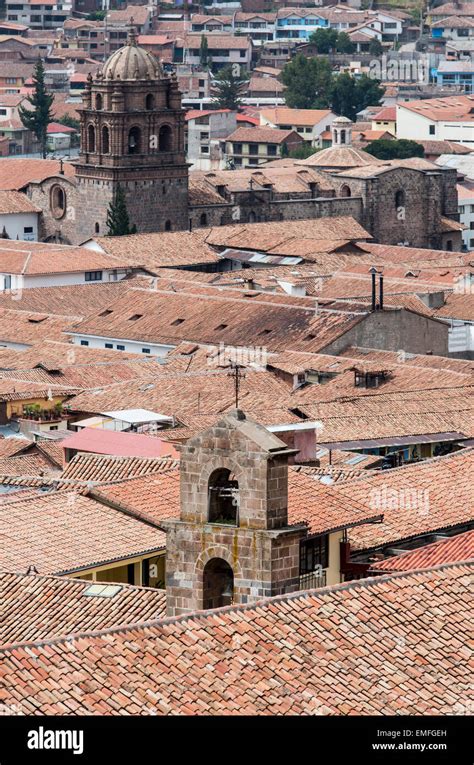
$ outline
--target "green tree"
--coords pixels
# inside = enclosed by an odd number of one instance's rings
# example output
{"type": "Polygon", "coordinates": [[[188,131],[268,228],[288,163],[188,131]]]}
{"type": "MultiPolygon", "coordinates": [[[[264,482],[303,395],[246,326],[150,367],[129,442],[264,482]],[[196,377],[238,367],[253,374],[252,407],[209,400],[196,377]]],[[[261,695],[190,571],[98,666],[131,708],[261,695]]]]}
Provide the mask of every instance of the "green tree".
{"type": "Polygon", "coordinates": [[[286,86],[285,99],[288,107],[302,109],[309,108],[323,109],[328,107],[332,76],[332,71],[327,59],[318,57],[308,58],[298,53],[284,68],[281,75],[281,80],[286,86]]]}
{"type": "Polygon", "coordinates": [[[200,63],[203,68],[206,68],[208,65],[208,58],[209,54],[208,49],[208,41],[206,36],[202,34],[200,45],[200,63]]]}
{"type": "Polygon", "coordinates": [[[100,21],[104,19],[106,15],[107,11],[103,10],[97,10],[87,15],[87,20],[98,20],[100,21]]]}
{"type": "Polygon", "coordinates": [[[54,100],[54,96],[48,93],[44,81],[44,66],[42,60],[38,59],[33,76],[33,83],[34,89],[32,95],[26,99],[32,108],[28,109],[21,106],[19,108],[19,115],[23,125],[29,130],[34,133],[40,144],[43,158],[46,158],[47,148],[47,127],[53,120],[53,116],[51,108],[54,100]]]}
{"type": "Polygon", "coordinates": [[[385,90],[380,87],[380,82],[365,75],[357,79],[346,73],[342,73],[335,77],[332,84],[330,95],[330,104],[333,111],[354,121],[358,112],[370,105],[375,106],[380,105],[381,99],[385,90]]]}
{"type": "Polygon", "coordinates": [[[285,143],[283,143],[280,148],[280,154],[281,158],[288,158],[290,154],[288,147],[289,146],[285,143]]]}
{"type": "Polygon", "coordinates": [[[218,108],[222,109],[239,110],[241,103],[241,95],[248,82],[248,78],[246,74],[241,74],[240,66],[238,72],[234,71],[234,67],[230,65],[219,70],[212,83],[212,88],[213,94],[212,103],[218,108]]]}
{"type": "Polygon", "coordinates": [[[373,38],[370,43],[369,46],[369,52],[372,56],[376,56],[377,57],[382,55],[383,51],[383,47],[381,43],[377,38],[373,38]]]}
{"type": "Polygon", "coordinates": [[[137,229],[134,223],[131,227],[124,193],[120,185],[118,185],[113,201],[109,205],[107,213],[107,236],[122,236],[136,233],[137,229]]]}
{"type": "Polygon", "coordinates": [[[366,151],[381,160],[400,159],[415,157],[424,157],[424,150],[423,146],[415,141],[406,139],[379,139],[371,142],[367,147],[366,151]]]}
{"type": "Polygon", "coordinates": [[[335,50],[338,38],[338,32],[334,29],[328,29],[320,28],[311,34],[309,38],[309,42],[314,45],[320,54],[327,54],[335,50]]]}
{"type": "Polygon", "coordinates": [[[308,143],[304,143],[289,152],[289,157],[293,159],[305,159],[321,150],[312,146],[308,143]]]}
{"type": "Polygon", "coordinates": [[[340,32],[337,38],[336,48],[339,53],[350,53],[354,52],[356,46],[355,45],[347,33],[343,32],[340,32]]]}

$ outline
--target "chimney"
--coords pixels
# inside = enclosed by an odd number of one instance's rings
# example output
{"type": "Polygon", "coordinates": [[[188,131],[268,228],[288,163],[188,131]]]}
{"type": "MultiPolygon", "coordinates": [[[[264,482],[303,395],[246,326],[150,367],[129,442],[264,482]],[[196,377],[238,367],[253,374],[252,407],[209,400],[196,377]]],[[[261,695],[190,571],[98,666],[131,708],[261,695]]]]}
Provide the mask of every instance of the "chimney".
{"type": "Polygon", "coordinates": [[[379,278],[379,307],[378,305],[379,310],[383,310],[383,273],[380,273],[379,278]]]}
{"type": "Polygon", "coordinates": [[[372,286],[371,295],[371,309],[374,313],[377,307],[376,302],[376,277],[377,271],[375,267],[372,267],[369,272],[371,275],[372,286]]]}

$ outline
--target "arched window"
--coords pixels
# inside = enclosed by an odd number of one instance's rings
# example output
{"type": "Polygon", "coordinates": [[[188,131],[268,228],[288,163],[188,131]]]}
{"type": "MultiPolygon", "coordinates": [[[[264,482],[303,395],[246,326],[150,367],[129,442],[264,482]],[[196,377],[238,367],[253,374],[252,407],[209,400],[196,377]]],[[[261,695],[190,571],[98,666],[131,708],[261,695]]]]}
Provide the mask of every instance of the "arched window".
{"type": "Polygon", "coordinates": [[[102,127],[102,153],[107,154],[110,152],[109,130],[107,126],[102,127]]]}
{"type": "Polygon", "coordinates": [[[402,190],[398,190],[395,195],[395,207],[397,210],[405,205],[405,192],[402,190]]]}
{"type": "Polygon", "coordinates": [[[346,142],[346,132],[345,130],[341,130],[340,133],[340,142],[341,144],[345,144],[346,142]]]}
{"type": "Polygon", "coordinates": [[[154,95],[150,93],[146,95],[145,104],[147,110],[153,110],[154,108],[154,95]]]}
{"type": "Polygon", "coordinates": [[[171,128],[167,125],[163,125],[159,131],[159,151],[172,151],[172,133],[171,128]]]}
{"type": "Polygon", "coordinates": [[[200,225],[206,225],[207,223],[207,215],[206,213],[202,213],[200,217],[200,225]]]}
{"type": "Polygon", "coordinates": [[[209,478],[208,487],[208,519],[210,523],[216,523],[232,525],[237,525],[238,521],[239,491],[238,483],[233,475],[227,468],[221,468],[214,471],[209,478]]]}
{"type": "Polygon", "coordinates": [[[169,220],[168,219],[165,223],[165,231],[171,231],[172,227],[171,221],[169,220]]]}
{"type": "Polygon", "coordinates": [[[52,186],[50,194],[50,206],[52,214],[54,218],[59,219],[63,217],[66,211],[66,195],[64,189],[60,185],[56,184],[52,186]]]}
{"type": "Polygon", "coordinates": [[[203,573],[203,608],[206,610],[230,605],[233,603],[234,589],[234,577],[232,569],[226,561],[220,558],[213,558],[205,565],[203,573]]]}
{"type": "Polygon", "coordinates": [[[102,96],[101,94],[97,94],[95,100],[95,106],[96,110],[101,110],[103,107],[103,101],[102,96]]]}
{"type": "Polygon", "coordinates": [[[141,149],[141,132],[139,128],[135,126],[129,131],[128,142],[128,154],[135,154],[140,153],[141,149]]]}
{"type": "Polygon", "coordinates": [[[350,197],[351,195],[351,190],[349,186],[345,184],[341,187],[340,191],[341,197],[350,197]]]}
{"type": "Polygon", "coordinates": [[[95,224],[95,233],[98,234],[100,233],[100,225],[97,221],[95,224]]]}
{"type": "Polygon", "coordinates": [[[95,152],[96,141],[95,140],[95,129],[93,125],[89,125],[88,128],[88,151],[91,152],[95,152]]]}
{"type": "Polygon", "coordinates": [[[256,216],[255,212],[251,211],[249,214],[249,215],[248,219],[250,223],[256,222],[256,216]]]}

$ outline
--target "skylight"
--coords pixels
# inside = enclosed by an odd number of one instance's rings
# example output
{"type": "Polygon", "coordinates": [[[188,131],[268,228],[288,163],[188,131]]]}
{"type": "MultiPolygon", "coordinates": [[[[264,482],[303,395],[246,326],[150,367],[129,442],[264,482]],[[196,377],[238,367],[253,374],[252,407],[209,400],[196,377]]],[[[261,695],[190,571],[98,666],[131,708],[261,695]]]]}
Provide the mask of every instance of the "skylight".
{"type": "Polygon", "coordinates": [[[118,594],[123,587],[116,585],[92,584],[94,585],[88,586],[84,591],[82,595],[92,597],[100,597],[111,598],[118,594]]]}

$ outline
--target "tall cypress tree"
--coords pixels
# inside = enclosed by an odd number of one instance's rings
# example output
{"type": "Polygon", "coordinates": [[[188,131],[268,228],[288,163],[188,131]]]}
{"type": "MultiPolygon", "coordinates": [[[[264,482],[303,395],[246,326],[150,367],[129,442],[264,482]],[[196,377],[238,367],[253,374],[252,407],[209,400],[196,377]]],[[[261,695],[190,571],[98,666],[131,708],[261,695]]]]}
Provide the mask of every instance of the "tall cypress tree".
{"type": "Polygon", "coordinates": [[[108,229],[107,236],[122,236],[137,233],[135,223],[131,226],[124,193],[122,187],[118,185],[113,201],[109,204],[106,223],[108,229]]]}
{"type": "Polygon", "coordinates": [[[208,59],[209,55],[208,48],[208,41],[206,35],[201,35],[200,50],[200,65],[204,68],[208,67],[208,59]]]}
{"type": "Polygon", "coordinates": [[[19,108],[19,115],[23,125],[28,129],[33,132],[40,143],[43,158],[46,158],[47,148],[47,125],[53,121],[53,114],[51,109],[54,99],[54,95],[47,92],[44,80],[44,66],[42,60],[39,58],[34,71],[33,78],[34,90],[32,95],[26,99],[33,108],[29,109],[22,107],[19,108]]]}

